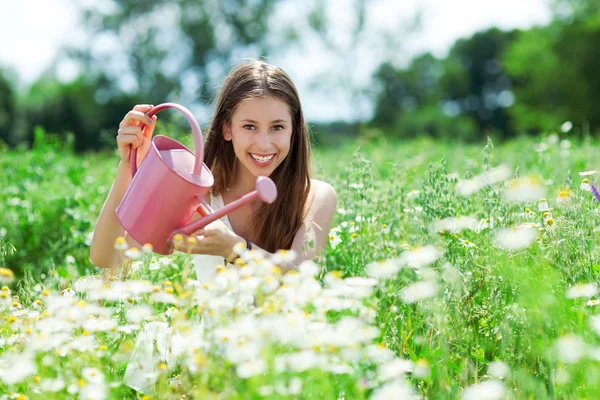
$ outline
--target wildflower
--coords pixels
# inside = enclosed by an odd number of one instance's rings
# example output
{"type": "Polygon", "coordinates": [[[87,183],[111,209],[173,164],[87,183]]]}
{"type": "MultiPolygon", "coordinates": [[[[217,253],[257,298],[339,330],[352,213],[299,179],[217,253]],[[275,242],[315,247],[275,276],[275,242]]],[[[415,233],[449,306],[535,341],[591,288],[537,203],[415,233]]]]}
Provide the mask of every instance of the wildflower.
{"type": "Polygon", "coordinates": [[[419,360],[418,360],[414,367],[413,374],[414,377],[421,378],[427,378],[430,374],[430,369],[427,360],[421,359],[419,360]]]}
{"type": "Polygon", "coordinates": [[[49,392],[53,393],[58,392],[65,388],[65,383],[63,379],[59,378],[54,379],[50,378],[46,379],[43,379],[40,383],[40,387],[43,392],[49,392]]]}
{"type": "Polygon", "coordinates": [[[265,360],[259,359],[255,359],[238,364],[236,371],[238,376],[243,379],[262,374],[267,370],[267,364],[265,360]]]}
{"type": "Polygon", "coordinates": [[[469,239],[464,239],[460,238],[459,241],[459,242],[463,247],[467,248],[474,247],[476,248],[476,245],[468,240],[469,239]]]}
{"type": "Polygon", "coordinates": [[[571,334],[560,337],[557,341],[555,345],[558,354],[558,358],[562,361],[566,363],[574,363],[584,356],[586,350],[586,346],[583,340],[580,336],[571,334]]]}
{"type": "Polygon", "coordinates": [[[458,233],[464,230],[475,230],[479,222],[474,217],[468,216],[462,216],[457,218],[447,218],[439,220],[434,221],[430,224],[430,228],[429,228],[431,232],[441,232],[441,231],[454,233],[458,233]]]}
{"type": "Polygon", "coordinates": [[[541,179],[535,176],[528,176],[510,180],[512,181],[507,182],[507,187],[503,195],[503,196],[506,201],[517,202],[529,202],[544,196],[546,190],[541,179]]]}
{"type": "Polygon", "coordinates": [[[590,187],[591,191],[594,196],[594,197],[600,204],[600,194],[596,188],[593,183],[590,182],[590,187]]]}
{"type": "Polygon", "coordinates": [[[524,212],[519,214],[521,216],[526,218],[527,219],[531,219],[536,217],[536,214],[528,207],[527,206],[524,210],[524,212]]]}
{"type": "Polygon", "coordinates": [[[591,192],[591,188],[590,184],[589,179],[585,178],[581,180],[580,189],[584,191],[588,191],[591,192]]]}
{"type": "Polygon", "coordinates": [[[570,131],[573,127],[573,123],[570,121],[565,121],[561,126],[561,131],[564,133],[566,133],[570,131]]]}
{"type": "Polygon", "coordinates": [[[442,256],[443,252],[431,245],[427,245],[422,247],[417,247],[411,250],[404,251],[398,259],[399,265],[406,265],[413,268],[417,269],[431,264],[437,260],[438,258],[442,256]]]}
{"type": "Polygon", "coordinates": [[[396,274],[399,270],[399,265],[391,260],[383,260],[381,261],[375,262],[365,265],[366,272],[369,277],[378,278],[388,278],[396,274]]]}
{"type": "Polygon", "coordinates": [[[13,385],[24,381],[28,377],[35,374],[37,370],[34,360],[34,355],[29,353],[18,353],[20,354],[12,353],[8,354],[4,353],[0,362],[0,381],[4,382],[7,385],[13,385]]]}
{"type": "Polygon", "coordinates": [[[527,226],[521,226],[523,227],[511,228],[505,228],[498,230],[494,238],[494,245],[497,247],[508,250],[519,250],[530,246],[534,242],[538,235],[538,230],[527,226]]]}
{"type": "Polygon", "coordinates": [[[600,304],[600,300],[596,299],[590,299],[592,300],[588,300],[586,303],[587,306],[594,306],[600,304]]]}
{"type": "Polygon", "coordinates": [[[494,380],[490,380],[474,384],[466,388],[466,389],[463,393],[462,400],[478,400],[482,399],[491,400],[502,399],[504,396],[506,390],[504,386],[500,381],[494,380]]]}
{"type": "Polygon", "coordinates": [[[545,198],[541,198],[539,201],[538,206],[538,210],[541,211],[545,211],[549,210],[549,208],[547,200],[545,198]]]}
{"type": "Polygon", "coordinates": [[[595,174],[598,172],[595,170],[591,170],[587,171],[579,172],[579,175],[582,176],[590,176],[595,174]]]}
{"type": "Polygon", "coordinates": [[[297,253],[293,250],[279,250],[271,257],[271,261],[276,265],[286,264],[291,263],[297,258],[297,253]]]}
{"type": "Polygon", "coordinates": [[[570,191],[566,190],[561,190],[556,200],[556,203],[562,206],[564,206],[568,205],[572,203],[572,200],[570,191]]]}
{"type": "Polygon", "coordinates": [[[488,375],[494,378],[498,379],[502,379],[510,375],[510,369],[508,365],[504,362],[500,361],[494,361],[489,364],[488,369],[488,375]]]}
{"type": "Polygon", "coordinates": [[[87,367],[83,369],[82,373],[82,377],[90,383],[95,384],[103,383],[104,381],[104,375],[101,371],[96,368],[88,367],[87,367]]]}
{"type": "Polygon", "coordinates": [[[404,399],[410,399],[415,398],[415,394],[413,389],[407,384],[402,380],[398,379],[385,384],[375,390],[370,398],[372,400],[404,399]]]}
{"type": "Polygon", "coordinates": [[[457,192],[462,196],[469,196],[480,190],[484,187],[499,182],[501,182],[509,178],[512,172],[510,168],[504,165],[502,165],[495,168],[490,168],[484,173],[467,180],[460,180],[456,185],[457,192]]]}
{"type": "Polygon", "coordinates": [[[115,246],[114,244],[115,249],[123,251],[128,249],[129,247],[129,246],[125,238],[123,237],[118,237],[115,241],[115,246]]]}
{"type": "Polygon", "coordinates": [[[588,283],[586,284],[578,284],[568,289],[566,296],[568,298],[590,298],[598,294],[598,286],[594,283],[588,283]]]}
{"type": "Polygon", "coordinates": [[[148,269],[151,271],[157,270],[160,269],[161,265],[157,260],[153,258],[150,262],[148,269]]]}
{"type": "Polygon", "coordinates": [[[395,359],[379,366],[377,370],[377,374],[380,381],[386,381],[392,379],[404,377],[405,374],[412,371],[414,366],[412,361],[403,359],[395,359]]]}
{"type": "Polygon", "coordinates": [[[404,288],[400,292],[400,296],[405,303],[413,303],[433,297],[438,292],[438,286],[435,282],[431,281],[422,281],[413,284],[404,288]]]}
{"type": "MultiPolygon", "coordinates": [[[[567,139],[563,139],[562,141],[561,139],[560,145],[561,149],[566,150],[570,148],[572,143],[571,142],[571,141],[567,139]]],[[[566,152],[565,155],[568,155],[568,152],[566,152]]]]}
{"type": "Polygon", "coordinates": [[[547,150],[548,148],[547,144],[543,142],[541,143],[534,143],[533,147],[536,152],[541,153],[547,150]]]}
{"type": "Polygon", "coordinates": [[[152,307],[148,305],[141,305],[143,306],[138,306],[127,309],[125,313],[127,320],[132,323],[139,323],[152,315],[153,311],[152,307]]]}
{"type": "Polygon", "coordinates": [[[72,289],[69,287],[68,287],[60,293],[66,297],[72,297],[76,295],[76,292],[72,289]]]}
{"type": "MultiPolygon", "coordinates": [[[[317,264],[310,260],[308,260],[303,262],[299,265],[298,270],[299,274],[304,277],[314,277],[319,273],[320,269],[320,268],[317,264]]],[[[289,275],[293,270],[292,270],[285,275],[289,275]]]]}
{"type": "Polygon", "coordinates": [[[591,329],[592,328],[599,336],[600,334],[600,315],[593,315],[595,316],[591,316],[589,321],[591,329]]]}
{"type": "Polygon", "coordinates": [[[127,258],[134,260],[135,260],[139,259],[142,255],[142,253],[135,247],[130,247],[132,248],[127,249],[124,254],[127,258]]]}
{"type": "Polygon", "coordinates": [[[153,245],[149,243],[145,243],[142,248],[142,252],[146,254],[151,253],[153,250],[153,245]]]}
{"type": "Polygon", "coordinates": [[[0,266],[0,283],[9,283],[13,281],[14,279],[14,275],[13,271],[7,268],[1,268],[0,266]]]}

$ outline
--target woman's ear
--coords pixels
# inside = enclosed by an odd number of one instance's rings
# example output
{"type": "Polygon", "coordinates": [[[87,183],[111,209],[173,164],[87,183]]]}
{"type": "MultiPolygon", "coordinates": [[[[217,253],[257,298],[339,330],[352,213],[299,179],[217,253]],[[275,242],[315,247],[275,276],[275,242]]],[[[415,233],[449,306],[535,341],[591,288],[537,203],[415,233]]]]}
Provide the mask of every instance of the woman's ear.
{"type": "Polygon", "coordinates": [[[232,140],[231,127],[227,122],[223,122],[223,128],[222,130],[224,139],[227,141],[231,141],[232,140]]]}

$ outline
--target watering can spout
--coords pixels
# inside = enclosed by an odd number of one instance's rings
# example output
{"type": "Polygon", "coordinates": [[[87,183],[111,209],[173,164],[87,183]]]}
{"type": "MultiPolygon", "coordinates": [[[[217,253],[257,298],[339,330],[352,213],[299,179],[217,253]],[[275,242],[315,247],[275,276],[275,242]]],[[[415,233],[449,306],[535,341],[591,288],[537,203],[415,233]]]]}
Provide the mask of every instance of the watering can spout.
{"type": "Polygon", "coordinates": [[[255,190],[228,204],[220,209],[213,211],[200,194],[199,196],[201,203],[200,209],[204,208],[205,211],[200,212],[201,218],[177,230],[187,235],[191,235],[195,232],[203,228],[207,225],[219,219],[255,199],[258,198],[264,202],[270,204],[274,202],[277,196],[277,190],[275,185],[271,179],[267,177],[261,176],[256,179],[255,190]]]}

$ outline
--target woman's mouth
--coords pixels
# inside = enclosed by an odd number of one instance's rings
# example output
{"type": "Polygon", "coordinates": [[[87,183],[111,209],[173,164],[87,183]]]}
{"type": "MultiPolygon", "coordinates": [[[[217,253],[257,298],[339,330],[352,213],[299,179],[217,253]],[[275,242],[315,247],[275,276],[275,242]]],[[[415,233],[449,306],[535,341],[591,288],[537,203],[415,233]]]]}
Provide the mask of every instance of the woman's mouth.
{"type": "Polygon", "coordinates": [[[252,153],[249,153],[254,164],[262,167],[270,165],[271,163],[274,159],[275,154],[265,155],[260,155],[252,153]]]}

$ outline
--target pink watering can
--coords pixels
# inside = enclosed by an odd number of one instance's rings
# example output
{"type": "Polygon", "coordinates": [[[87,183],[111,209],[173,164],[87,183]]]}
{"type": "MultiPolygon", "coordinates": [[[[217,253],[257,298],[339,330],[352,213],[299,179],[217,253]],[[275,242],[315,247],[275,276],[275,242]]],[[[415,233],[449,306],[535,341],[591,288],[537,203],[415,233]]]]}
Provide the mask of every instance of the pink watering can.
{"type": "Polygon", "coordinates": [[[223,216],[246,204],[257,197],[267,203],[271,203],[276,199],[277,191],[274,183],[267,177],[258,177],[256,181],[256,189],[222,208],[214,212],[204,199],[214,182],[213,174],[203,162],[203,141],[200,127],[189,110],[182,106],[174,103],[164,103],[155,107],[146,114],[149,118],[165,108],[174,108],[182,112],[191,126],[195,139],[195,154],[179,142],[165,136],[154,136],[149,151],[138,169],[136,164],[137,156],[137,148],[130,151],[130,162],[133,179],[116,211],[117,218],[126,232],[140,244],[151,244],[155,252],[165,255],[171,253],[172,249],[167,242],[170,236],[176,231],[190,235],[223,216]],[[189,224],[194,212],[199,212],[202,217],[189,224]]]}

